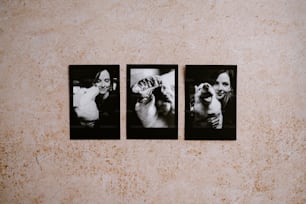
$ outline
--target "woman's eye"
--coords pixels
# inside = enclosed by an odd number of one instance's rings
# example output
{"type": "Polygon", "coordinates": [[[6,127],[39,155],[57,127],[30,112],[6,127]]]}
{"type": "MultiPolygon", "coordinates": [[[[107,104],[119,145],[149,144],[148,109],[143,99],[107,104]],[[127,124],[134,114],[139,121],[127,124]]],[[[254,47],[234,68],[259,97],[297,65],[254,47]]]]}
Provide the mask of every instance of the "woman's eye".
{"type": "Polygon", "coordinates": [[[225,82],[224,84],[223,82],[223,86],[229,86],[229,84],[225,82]]]}
{"type": "Polygon", "coordinates": [[[108,83],[109,81],[110,83],[110,79],[105,79],[104,81],[108,83]]]}

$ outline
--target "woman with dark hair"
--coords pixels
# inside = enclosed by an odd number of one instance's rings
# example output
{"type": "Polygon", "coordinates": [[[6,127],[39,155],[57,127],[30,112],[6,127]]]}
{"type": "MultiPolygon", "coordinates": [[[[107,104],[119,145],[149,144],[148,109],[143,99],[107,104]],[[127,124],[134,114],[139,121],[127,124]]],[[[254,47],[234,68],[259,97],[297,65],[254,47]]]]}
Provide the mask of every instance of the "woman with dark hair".
{"type": "Polygon", "coordinates": [[[113,86],[115,89],[115,85],[112,78],[111,78],[109,70],[103,69],[97,73],[91,87],[85,88],[76,89],[74,95],[74,109],[79,122],[81,126],[88,127],[95,127],[110,126],[119,123],[119,104],[118,95],[112,94],[113,90],[113,86]]]}
{"type": "MultiPolygon", "coordinates": [[[[217,99],[220,101],[222,107],[223,123],[223,128],[235,128],[236,122],[236,102],[235,89],[234,91],[235,85],[235,74],[233,70],[227,69],[222,69],[224,70],[219,70],[214,76],[215,81],[213,85],[213,86],[215,90],[217,99]]],[[[213,127],[216,122],[216,118],[212,118],[208,121],[213,125],[213,127]]]]}

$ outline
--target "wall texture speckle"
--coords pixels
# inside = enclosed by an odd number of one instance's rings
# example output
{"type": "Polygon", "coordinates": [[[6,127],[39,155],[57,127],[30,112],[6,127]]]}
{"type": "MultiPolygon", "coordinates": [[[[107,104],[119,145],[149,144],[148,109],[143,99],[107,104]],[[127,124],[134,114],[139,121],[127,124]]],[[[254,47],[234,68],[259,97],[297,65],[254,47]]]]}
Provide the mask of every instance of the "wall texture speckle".
{"type": "Polygon", "coordinates": [[[305,152],[306,118],[306,79],[306,48],[306,2],[302,0],[282,1],[233,1],[197,0],[193,1],[177,0],[142,1],[132,0],[121,1],[105,0],[33,1],[0,1],[0,173],[0,203],[286,203],[306,203],[306,175],[305,152]],[[121,116],[121,140],[114,141],[70,141],[69,134],[68,64],[120,64],[121,84],[121,110],[126,109],[126,64],[144,64],[179,63],[179,139],[174,141],[126,140],[125,111],[121,116]],[[238,64],[237,141],[184,141],[184,64],[238,64]]]}

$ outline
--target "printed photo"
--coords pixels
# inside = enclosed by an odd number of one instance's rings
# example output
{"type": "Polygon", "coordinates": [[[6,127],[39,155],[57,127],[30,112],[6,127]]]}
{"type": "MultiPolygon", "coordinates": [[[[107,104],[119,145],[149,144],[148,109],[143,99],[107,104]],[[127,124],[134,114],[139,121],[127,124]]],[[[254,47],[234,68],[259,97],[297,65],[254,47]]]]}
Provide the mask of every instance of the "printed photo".
{"type": "Polygon", "coordinates": [[[221,140],[236,140],[236,91],[237,65],[186,65],[185,96],[185,139],[198,139],[221,140]]]}
{"type": "Polygon", "coordinates": [[[119,87],[119,65],[69,65],[70,99],[70,139],[120,139],[120,94],[119,87]]]}
{"type": "Polygon", "coordinates": [[[127,139],[177,139],[177,69],[178,65],[127,65],[127,139]]]}

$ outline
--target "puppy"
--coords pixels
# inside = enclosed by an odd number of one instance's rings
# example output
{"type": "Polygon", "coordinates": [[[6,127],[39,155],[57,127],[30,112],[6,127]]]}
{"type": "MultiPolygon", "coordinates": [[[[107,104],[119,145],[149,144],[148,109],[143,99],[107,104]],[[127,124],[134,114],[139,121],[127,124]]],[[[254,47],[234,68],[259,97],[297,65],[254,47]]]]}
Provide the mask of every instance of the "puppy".
{"type": "Polygon", "coordinates": [[[95,102],[96,97],[99,93],[99,88],[95,86],[91,86],[93,87],[87,88],[73,87],[73,94],[74,92],[73,99],[73,104],[76,113],[79,118],[85,121],[91,121],[98,120],[99,118],[99,111],[95,102]]]}
{"type": "Polygon", "coordinates": [[[194,107],[193,105],[192,110],[194,113],[194,117],[193,126],[196,127],[207,128],[211,128],[213,127],[209,124],[208,119],[213,118],[217,118],[218,120],[218,124],[213,128],[219,129],[223,128],[222,127],[223,118],[221,108],[221,104],[216,97],[216,95],[215,91],[212,86],[208,83],[201,83],[200,85],[196,86],[195,85],[194,103],[194,107]]]}

